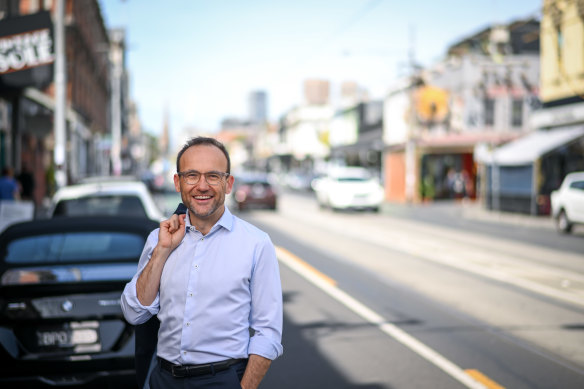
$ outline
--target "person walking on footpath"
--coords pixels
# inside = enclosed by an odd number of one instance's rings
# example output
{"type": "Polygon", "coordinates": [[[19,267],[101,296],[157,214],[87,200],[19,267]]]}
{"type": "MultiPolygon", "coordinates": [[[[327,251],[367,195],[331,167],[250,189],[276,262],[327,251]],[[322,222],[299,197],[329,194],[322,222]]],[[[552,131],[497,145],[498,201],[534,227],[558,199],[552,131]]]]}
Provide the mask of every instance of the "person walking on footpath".
{"type": "Polygon", "coordinates": [[[32,172],[29,168],[27,164],[23,164],[22,169],[20,173],[17,178],[18,182],[20,183],[21,189],[21,200],[33,200],[34,191],[35,185],[34,176],[32,172]]]}
{"type": "Polygon", "coordinates": [[[127,322],[136,325],[146,322],[155,314],[160,321],[157,346],[157,363],[151,372],[149,382],[150,388],[257,388],[273,360],[284,353],[281,342],[283,315],[281,282],[274,245],[266,233],[247,222],[233,215],[225,205],[225,195],[231,192],[234,180],[230,173],[230,157],[223,144],[213,138],[195,137],[186,143],[177,156],[177,172],[174,176],[175,187],[186,207],[186,214],[172,216],[149,235],[139,262],[137,273],[126,286],[121,297],[122,309],[127,322]]]}
{"type": "Polygon", "coordinates": [[[20,187],[18,183],[14,177],[14,170],[10,167],[4,167],[2,170],[2,176],[0,179],[0,200],[20,200],[20,187]]]}

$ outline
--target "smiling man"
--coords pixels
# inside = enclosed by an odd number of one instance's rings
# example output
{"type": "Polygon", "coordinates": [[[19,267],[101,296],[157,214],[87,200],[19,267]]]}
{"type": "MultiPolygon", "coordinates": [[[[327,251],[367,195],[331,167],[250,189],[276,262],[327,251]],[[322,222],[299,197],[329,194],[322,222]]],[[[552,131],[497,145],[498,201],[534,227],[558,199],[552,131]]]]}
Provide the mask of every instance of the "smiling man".
{"type": "Polygon", "coordinates": [[[278,265],[274,246],[266,233],[233,215],[225,205],[225,195],[231,192],[234,180],[230,173],[230,158],[223,144],[212,138],[198,137],[188,141],[177,156],[177,173],[174,177],[175,187],[187,209],[186,215],[173,215],[149,235],[138,266],[138,272],[126,286],[121,300],[125,318],[132,324],[142,324],[156,314],[160,322],[157,349],[158,363],[151,373],[150,388],[257,388],[273,360],[282,354],[282,295],[278,265]]]}

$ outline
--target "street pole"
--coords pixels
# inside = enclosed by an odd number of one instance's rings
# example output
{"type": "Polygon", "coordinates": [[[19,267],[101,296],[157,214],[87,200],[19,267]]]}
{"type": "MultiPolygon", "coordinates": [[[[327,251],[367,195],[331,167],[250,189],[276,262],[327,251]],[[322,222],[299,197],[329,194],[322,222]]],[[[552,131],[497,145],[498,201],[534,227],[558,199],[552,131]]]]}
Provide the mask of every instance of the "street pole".
{"type": "Polygon", "coordinates": [[[113,36],[110,54],[110,62],[112,65],[112,74],[111,78],[112,82],[112,103],[111,108],[112,112],[111,125],[112,135],[111,158],[112,168],[114,176],[120,176],[122,171],[121,154],[121,87],[123,52],[123,38],[118,31],[110,35],[110,40],[113,36]]]}
{"type": "Polygon", "coordinates": [[[405,155],[405,195],[406,203],[410,204],[414,203],[416,197],[415,192],[417,162],[417,151],[416,142],[417,132],[415,104],[415,90],[417,83],[418,74],[415,62],[415,48],[414,35],[415,31],[413,27],[410,27],[410,39],[409,62],[411,70],[409,90],[409,102],[410,106],[408,132],[404,151],[405,155]]]}
{"type": "Polygon", "coordinates": [[[54,135],[55,142],[54,147],[55,181],[58,188],[67,185],[66,144],[66,89],[66,58],[65,45],[64,4],[65,0],[57,0],[56,4],[55,21],[55,46],[56,52],[54,77],[55,87],[54,135]]]}

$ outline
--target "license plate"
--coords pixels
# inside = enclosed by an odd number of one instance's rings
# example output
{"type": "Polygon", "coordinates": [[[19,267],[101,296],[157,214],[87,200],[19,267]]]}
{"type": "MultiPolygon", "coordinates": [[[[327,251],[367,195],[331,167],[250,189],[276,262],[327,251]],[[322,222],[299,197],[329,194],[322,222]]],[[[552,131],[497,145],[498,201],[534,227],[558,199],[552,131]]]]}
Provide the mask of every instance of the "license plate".
{"type": "Polygon", "coordinates": [[[366,203],[368,199],[368,195],[366,194],[358,194],[353,197],[354,204],[357,205],[362,205],[366,203]]]}
{"type": "Polygon", "coordinates": [[[39,347],[71,347],[71,332],[67,330],[51,330],[47,331],[36,331],[37,339],[37,343],[39,347]]]}
{"type": "Polygon", "coordinates": [[[95,321],[89,321],[85,322],[76,322],[66,323],[59,327],[45,328],[40,328],[36,330],[37,347],[40,349],[50,350],[61,349],[73,349],[75,353],[96,352],[101,350],[99,338],[99,323],[95,321]]]}

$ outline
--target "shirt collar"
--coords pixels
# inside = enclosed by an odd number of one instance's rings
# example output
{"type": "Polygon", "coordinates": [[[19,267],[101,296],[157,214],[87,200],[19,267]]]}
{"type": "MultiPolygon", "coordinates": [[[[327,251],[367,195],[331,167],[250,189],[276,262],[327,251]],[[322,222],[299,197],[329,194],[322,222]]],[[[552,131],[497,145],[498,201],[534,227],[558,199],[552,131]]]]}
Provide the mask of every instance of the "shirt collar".
{"type": "MultiPolygon", "coordinates": [[[[230,231],[232,230],[233,226],[233,215],[225,204],[225,210],[223,214],[216,224],[211,228],[210,233],[220,227],[222,227],[230,231]]],[[[185,225],[193,227],[190,221],[190,216],[188,210],[187,210],[185,222],[185,225]]]]}
{"type": "Polygon", "coordinates": [[[229,231],[231,231],[233,226],[233,216],[226,205],[225,206],[225,210],[222,216],[216,224],[217,225],[221,226],[229,231]]]}

